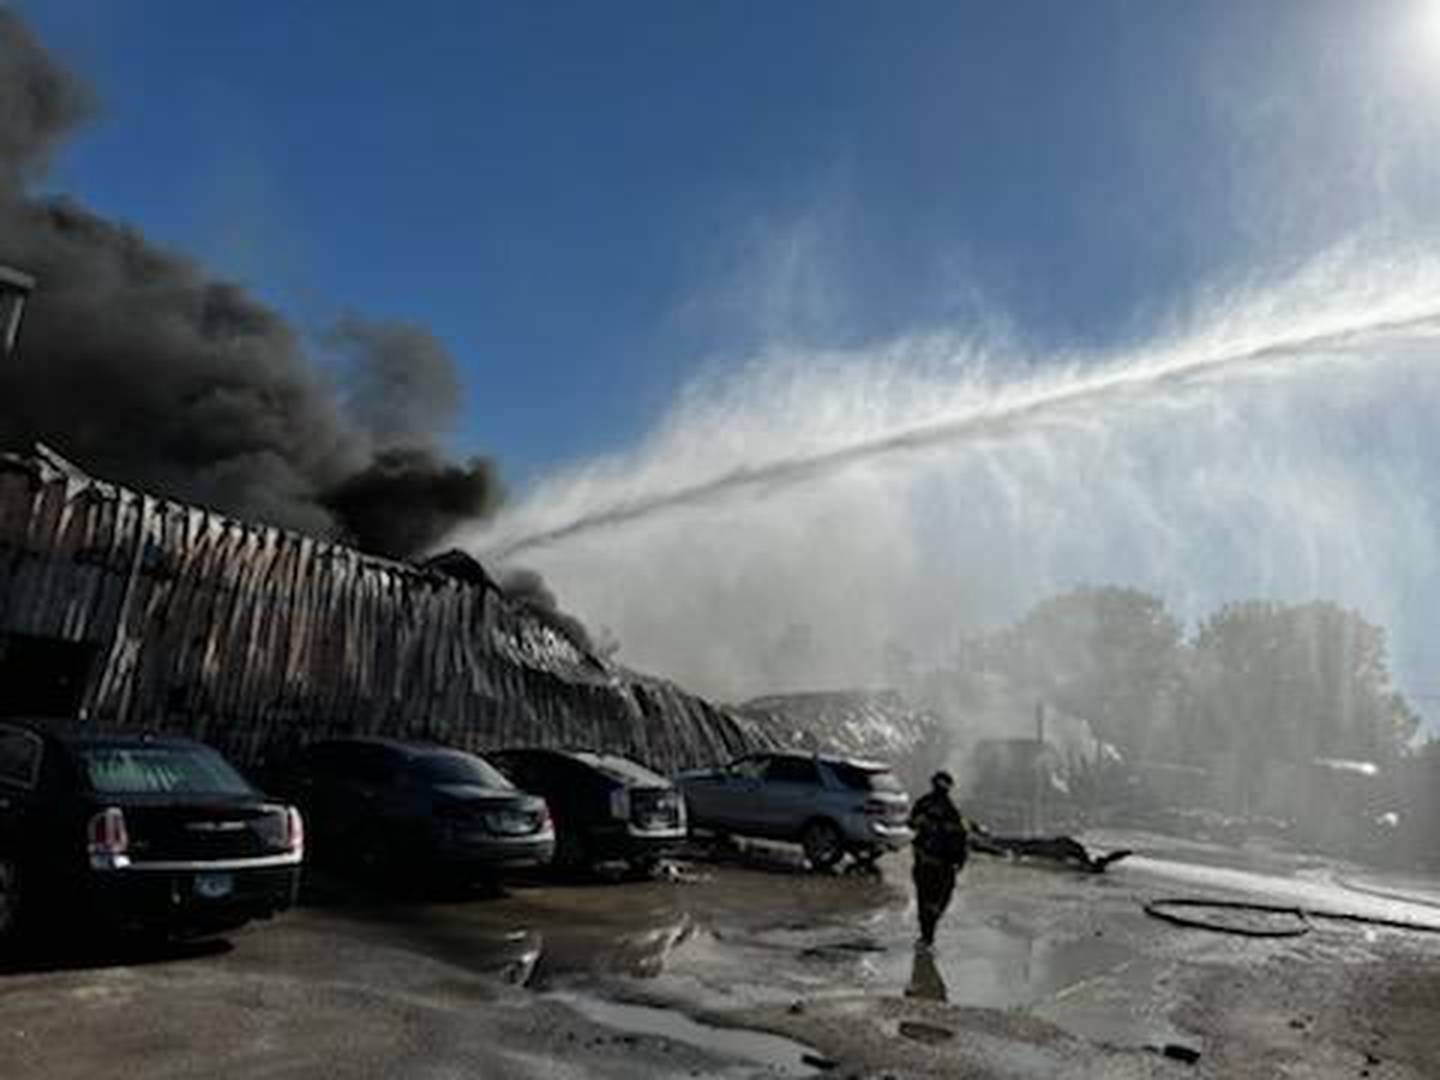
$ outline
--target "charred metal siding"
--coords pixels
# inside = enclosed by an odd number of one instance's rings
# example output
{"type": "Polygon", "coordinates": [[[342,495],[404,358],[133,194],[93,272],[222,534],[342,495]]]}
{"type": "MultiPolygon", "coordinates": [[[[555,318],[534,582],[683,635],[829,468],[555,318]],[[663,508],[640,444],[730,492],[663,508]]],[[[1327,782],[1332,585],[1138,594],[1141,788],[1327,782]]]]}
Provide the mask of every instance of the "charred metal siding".
{"type": "Polygon", "coordinates": [[[792,749],[827,751],[890,763],[910,788],[924,789],[931,773],[949,759],[951,748],[949,732],[936,714],[908,703],[902,695],[889,689],[781,694],[755,699],[737,707],[740,713],[773,733],[792,749]]]}
{"type": "Polygon", "coordinates": [[[143,726],[195,735],[247,763],[321,734],[348,732],[425,736],[479,749],[507,744],[597,746],[634,757],[664,771],[714,762],[771,742],[761,727],[662,682],[608,666],[508,600],[492,585],[363,555],[351,549],[105,484],[42,456],[0,456],[0,633],[85,644],[94,650],[80,700],[89,717],[98,723],[143,726]]]}

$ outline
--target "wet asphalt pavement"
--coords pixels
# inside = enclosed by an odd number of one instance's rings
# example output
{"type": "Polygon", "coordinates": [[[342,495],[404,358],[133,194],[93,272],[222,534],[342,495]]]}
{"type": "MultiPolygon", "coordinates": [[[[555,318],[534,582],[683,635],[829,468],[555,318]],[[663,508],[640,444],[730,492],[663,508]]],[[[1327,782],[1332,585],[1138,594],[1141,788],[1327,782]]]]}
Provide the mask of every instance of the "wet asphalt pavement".
{"type": "Polygon", "coordinates": [[[725,863],[693,863],[658,881],[557,884],[541,879],[513,884],[501,895],[470,894],[404,900],[333,879],[315,881],[302,908],[215,945],[119,956],[43,957],[0,975],[0,1072],[7,1080],[118,1075],[152,1077],[465,1077],[883,1075],[884,1045],[839,1058],[820,1025],[811,1037],[801,1022],[820,1002],[884,1001],[895,1045],[941,1043],[952,1034],[934,1008],[990,1008],[1055,1029],[1051,1058],[1014,1058],[1017,1075],[1046,1075],[1050,1063],[1076,1059],[1067,1038],[1126,1051],[1126,1070],[1104,1069],[1094,1075],[1171,1075],[1171,1063],[1139,1058],[1140,1048],[1197,1042],[1172,1019],[1176,969],[1236,947],[1212,935],[1181,935],[1143,914],[1141,901],[1174,889],[1160,864],[1140,856],[1102,876],[981,857],[971,861],[934,953],[916,950],[906,860],[887,859],[879,876],[812,874],[780,849],[758,849],[725,863]],[[758,1032],[785,1028],[792,1038],[758,1032]]]}

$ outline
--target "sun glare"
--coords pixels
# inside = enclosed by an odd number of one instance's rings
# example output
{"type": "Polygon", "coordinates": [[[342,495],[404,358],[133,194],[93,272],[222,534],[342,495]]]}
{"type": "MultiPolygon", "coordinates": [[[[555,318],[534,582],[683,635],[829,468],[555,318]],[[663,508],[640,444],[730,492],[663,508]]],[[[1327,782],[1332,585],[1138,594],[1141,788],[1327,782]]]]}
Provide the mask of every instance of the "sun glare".
{"type": "Polygon", "coordinates": [[[1404,29],[1405,44],[1409,52],[1428,74],[1440,82],[1440,0],[1418,0],[1414,7],[1414,12],[1404,29]]]}

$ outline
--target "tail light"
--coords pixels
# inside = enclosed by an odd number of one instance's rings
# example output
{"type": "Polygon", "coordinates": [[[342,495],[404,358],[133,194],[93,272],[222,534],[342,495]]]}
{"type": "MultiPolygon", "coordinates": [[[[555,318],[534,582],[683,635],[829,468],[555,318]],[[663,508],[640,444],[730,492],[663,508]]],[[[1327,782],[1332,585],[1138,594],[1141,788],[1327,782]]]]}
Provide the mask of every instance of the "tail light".
{"type": "Polygon", "coordinates": [[[299,856],[303,856],[305,842],[304,821],[298,809],[292,806],[286,808],[285,817],[285,826],[284,845],[287,850],[299,856]]]}
{"type": "Polygon", "coordinates": [[[434,805],[434,816],[444,821],[458,823],[472,823],[481,817],[483,808],[468,802],[457,800],[447,800],[434,805]]]}
{"type": "Polygon", "coordinates": [[[614,819],[622,821],[629,821],[631,810],[629,790],[621,786],[610,793],[610,807],[611,815],[614,819]]]}
{"type": "Polygon", "coordinates": [[[890,804],[883,800],[873,799],[869,799],[863,805],[862,810],[866,815],[874,817],[886,817],[890,812],[890,804]]]}
{"type": "Polygon", "coordinates": [[[99,869],[118,869],[128,865],[129,836],[123,811],[116,807],[109,807],[92,816],[87,827],[88,851],[92,867],[99,869]]]}
{"type": "Polygon", "coordinates": [[[552,820],[548,802],[542,799],[537,812],[537,830],[542,832],[552,827],[552,820]]]}

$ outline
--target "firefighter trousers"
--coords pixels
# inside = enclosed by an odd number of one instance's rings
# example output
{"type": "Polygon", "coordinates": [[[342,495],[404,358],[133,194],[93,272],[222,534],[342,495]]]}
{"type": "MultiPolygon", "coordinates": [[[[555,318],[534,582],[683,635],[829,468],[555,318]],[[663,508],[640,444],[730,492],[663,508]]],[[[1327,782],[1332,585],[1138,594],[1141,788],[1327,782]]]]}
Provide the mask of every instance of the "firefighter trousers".
{"type": "Polygon", "coordinates": [[[927,944],[933,942],[936,928],[941,917],[950,903],[961,864],[921,857],[916,857],[912,873],[916,894],[921,940],[927,944]]]}

